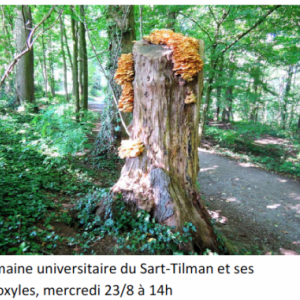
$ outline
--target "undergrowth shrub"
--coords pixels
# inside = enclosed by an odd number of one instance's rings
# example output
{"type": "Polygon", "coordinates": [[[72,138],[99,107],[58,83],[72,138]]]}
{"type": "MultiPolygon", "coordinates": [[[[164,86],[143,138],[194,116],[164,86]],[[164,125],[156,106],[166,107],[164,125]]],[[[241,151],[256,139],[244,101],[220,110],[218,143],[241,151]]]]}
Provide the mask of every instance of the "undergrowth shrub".
{"type": "MultiPolygon", "coordinates": [[[[80,247],[89,250],[89,245],[96,240],[102,238],[106,235],[111,236],[115,238],[118,246],[118,250],[126,249],[133,253],[158,254],[183,254],[180,249],[182,245],[192,240],[192,231],[196,230],[194,226],[190,223],[186,223],[182,233],[174,231],[174,228],[167,226],[155,223],[155,221],[148,212],[142,210],[135,212],[129,211],[120,194],[116,199],[113,199],[108,189],[98,189],[93,190],[79,201],[74,209],[79,212],[78,217],[79,222],[85,232],[79,238],[80,247]],[[95,215],[96,205],[104,201],[106,209],[102,217],[95,215]]],[[[72,239],[72,243],[77,239],[72,239]]]]}
{"type": "MultiPolygon", "coordinates": [[[[65,120],[60,121],[55,115],[53,111],[37,116],[26,111],[22,112],[12,111],[0,115],[0,234],[0,254],[44,253],[41,251],[49,251],[55,248],[59,237],[52,228],[51,222],[59,219],[60,204],[53,202],[52,194],[62,193],[66,195],[72,195],[89,189],[93,186],[88,177],[79,170],[73,169],[63,157],[59,160],[45,154],[40,147],[41,139],[48,148],[53,146],[51,138],[47,139],[46,132],[56,140],[56,145],[63,142],[59,132],[64,130],[68,127],[73,128],[79,128],[79,124],[73,124],[72,114],[67,114],[69,121],[65,115],[65,120]],[[42,125],[37,123],[37,119],[41,120],[42,125]],[[47,131],[50,126],[51,130],[47,131]]],[[[71,144],[69,153],[80,148],[71,144]]],[[[73,144],[78,140],[76,136],[72,142],[73,144]]]]}
{"type": "Polygon", "coordinates": [[[221,152],[230,156],[235,156],[232,154],[228,153],[225,149],[229,149],[233,151],[242,153],[243,159],[254,162],[264,168],[297,176],[300,176],[300,156],[291,155],[291,147],[293,148],[293,152],[298,151],[300,154],[300,149],[299,142],[291,130],[284,130],[278,127],[251,122],[233,122],[232,124],[233,130],[226,130],[208,126],[206,128],[206,137],[210,139],[219,146],[224,148],[221,152]],[[262,145],[255,143],[255,140],[267,136],[289,139],[289,145],[288,147],[284,145],[277,144],[262,145]]]}
{"type": "Polygon", "coordinates": [[[74,109],[71,104],[59,104],[49,108],[42,114],[35,117],[32,122],[35,127],[35,129],[40,138],[35,144],[46,154],[50,154],[54,156],[67,157],[72,157],[78,152],[83,151],[84,149],[89,147],[87,134],[90,133],[93,127],[96,116],[92,112],[87,112],[82,118],[80,123],[75,122],[74,109]]]}

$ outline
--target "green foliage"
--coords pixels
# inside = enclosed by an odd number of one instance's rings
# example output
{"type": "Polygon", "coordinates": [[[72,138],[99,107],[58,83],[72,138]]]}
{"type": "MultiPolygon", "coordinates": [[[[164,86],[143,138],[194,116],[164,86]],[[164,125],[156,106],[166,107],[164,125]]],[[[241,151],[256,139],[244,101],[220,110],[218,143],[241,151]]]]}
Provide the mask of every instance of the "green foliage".
{"type": "Polygon", "coordinates": [[[230,151],[226,151],[226,149],[240,153],[238,159],[242,161],[248,161],[253,162],[264,168],[275,171],[290,174],[294,176],[300,176],[300,156],[295,156],[295,152],[300,152],[299,144],[296,137],[292,131],[288,130],[284,130],[277,126],[273,126],[251,122],[234,122],[232,130],[219,129],[215,127],[206,126],[206,136],[223,149],[220,149],[223,155],[234,156],[236,155],[230,151]],[[270,144],[265,145],[257,143],[254,141],[261,138],[283,138],[288,142],[288,146],[284,144],[270,144]]]}
{"type": "Polygon", "coordinates": [[[52,156],[68,157],[73,156],[78,152],[83,151],[87,144],[88,139],[87,134],[91,131],[95,117],[92,113],[88,112],[82,118],[80,123],[74,122],[74,112],[71,104],[60,104],[51,107],[41,115],[37,115],[33,120],[32,123],[35,127],[37,134],[41,136],[41,137],[36,143],[44,153],[54,155],[52,156]]]}
{"type": "MultiPolygon", "coordinates": [[[[52,193],[57,193],[62,191],[66,194],[72,195],[93,186],[84,173],[68,166],[68,161],[62,158],[58,160],[50,156],[44,155],[38,146],[40,140],[44,139],[50,143],[48,147],[52,146],[51,140],[43,136],[40,125],[32,121],[36,116],[27,112],[18,113],[13,111],[8,114],[0,115],[0,207],[0,254],[13,253],[19,254],[28,253],[41,253],[44,247],[49,250],[55,248],[60,237],[51,229],[51,221],[67,218],[54,211],[60,210],[60,204],[53,201],[52,193]],[[41,246],[44,242],[46,246],[41,246]]],[[[42,120],[49,120],[50,125],[55,124],[60,125],[51,112],[52,120],[48,116],[43,119],[43,115],[39,116],[42,120]]],[[[70,115],[70,120],[67,124],[73,121],[70,115]]],[[[74,124],[76,128],[81,125],[74,124]]],[[[60,127],[62,131],[64,127],[60,127]]]]}
{"type": "MultiPolygon", "coordinates": [[[[108,235],[113,237],[117,240],[118,250],[128,250],[134,253],[157,254],[178,254],[183,252],[180,249],[184,243],[189,243],[192,239],[192,232],[196,230],[194,225],[187,222],[183,228],[183,233],[175,232],[173,228],[163,225],[157,224],[148,212],[142,210],[135,212],[130,211],[120,196],[115,199],[113,199],[108,189],[95,189],[78,201],[74,210],[79,211],[78,218],[80,223],[84,231],[78,238],[80,247],[89,252],[91,243],[108,235]],[[106,208],[104,215],[101,217],[94,214],[98,203],[102,203],[106,208]]],[[[73,244],[77,239],[72,239],[73,244]]]]}

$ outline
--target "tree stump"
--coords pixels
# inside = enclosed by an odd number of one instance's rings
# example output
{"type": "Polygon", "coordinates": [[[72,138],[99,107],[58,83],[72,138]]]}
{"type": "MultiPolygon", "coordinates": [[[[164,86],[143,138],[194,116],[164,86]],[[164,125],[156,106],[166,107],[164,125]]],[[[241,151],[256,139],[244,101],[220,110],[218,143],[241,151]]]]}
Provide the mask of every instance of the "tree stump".
{"type": "MultiPolygon", "coordinates": [[[[135,78],[133,82],[134,92],[134,101],[133,120],[130,139],[134,140],[139,138],[145,146],[144,152],[139,156],[132,158],[127,158],[118,181],[112,189],[112,193],[122,193],[124,200],[133,208],[146,210],[152,214],[158,222],[181,229],[186,222],[191,222],[198,229],[193,238],[193,245],[196,250],[202,252],[207,248],[217,252],[216,241],[209,221],[210,217],[206,209],[200,202],[200,196],[196,186],[197,175],[199,170],[198,152],[199,138],[198,134],[200,102],[203,89],[203,71],[198,74],[193,81],[187,83],[179,76],[175,76],[171,59],[172,51],[164,45],[153,45],[143,41],[135,42],[133,51],[135,70],[135,78]],[[185,104],[185,98],[192,93],[195,95],[196,103],[185,104]]],[[[200,50],[203,59],[204,44],[200,41],[200,50]]]]}

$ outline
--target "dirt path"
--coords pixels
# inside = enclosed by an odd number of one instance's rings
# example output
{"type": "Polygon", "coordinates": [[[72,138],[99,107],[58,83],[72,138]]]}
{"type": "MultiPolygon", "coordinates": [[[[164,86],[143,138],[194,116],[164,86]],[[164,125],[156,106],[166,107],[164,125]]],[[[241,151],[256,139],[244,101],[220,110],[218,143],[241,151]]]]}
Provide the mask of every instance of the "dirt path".
{"type": "Polygon", "coordinates": [[[204,197],[204,201],[211,212],[213,218],[217,220],[217,228],[226,238],[230,242],[240,251],[248,251],[255,255],[257,253],[266,254],[271,252],[275,254],[300,254],[300,183],[287,178],[263,171],[248,164],[236,162],[217,155],[205,149],[200,149],[199,153],[201,170],[198,176],[198,180],[201,186],[201,191],[204,197]]]}

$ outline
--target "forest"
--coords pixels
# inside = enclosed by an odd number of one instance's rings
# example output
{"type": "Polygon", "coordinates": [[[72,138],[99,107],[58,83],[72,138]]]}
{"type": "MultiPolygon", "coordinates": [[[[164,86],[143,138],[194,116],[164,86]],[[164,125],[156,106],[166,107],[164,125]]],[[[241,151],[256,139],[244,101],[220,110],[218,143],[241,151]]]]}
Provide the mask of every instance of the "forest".
{"type": "Polygon", "coordinates": [[[300,255],[300,19],[300,6],[269,5],[41,5],[0,5],[0,254],[6,255],[212,255],[300,255]]]}

